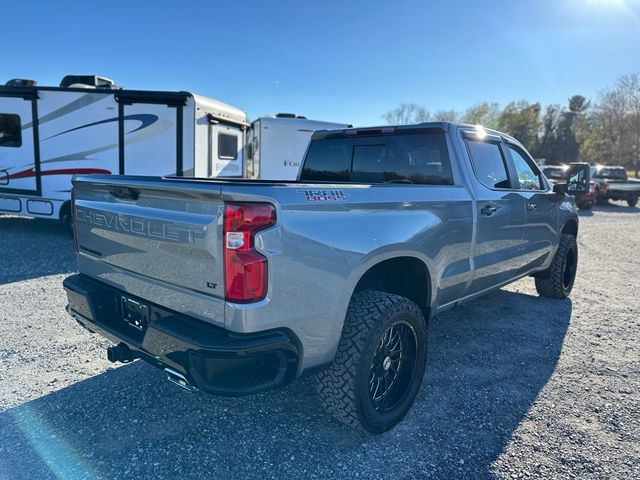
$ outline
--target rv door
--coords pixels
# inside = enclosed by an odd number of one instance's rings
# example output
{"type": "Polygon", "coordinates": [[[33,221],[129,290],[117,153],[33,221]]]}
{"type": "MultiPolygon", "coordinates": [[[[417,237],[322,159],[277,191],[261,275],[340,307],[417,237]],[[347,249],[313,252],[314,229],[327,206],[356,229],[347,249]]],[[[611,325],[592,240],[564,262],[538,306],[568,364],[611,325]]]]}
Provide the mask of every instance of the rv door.
{"type": "Polygon", "coordinates": [[[33,98],[23,98],[18,96],[0,97],[0,191],[4,193],[32,193],[40,194],[40,164],[37,145],[37,128],[33,123],[34,114],[37,110],[35,102],[37,101],[34,94],[33,98]]]}

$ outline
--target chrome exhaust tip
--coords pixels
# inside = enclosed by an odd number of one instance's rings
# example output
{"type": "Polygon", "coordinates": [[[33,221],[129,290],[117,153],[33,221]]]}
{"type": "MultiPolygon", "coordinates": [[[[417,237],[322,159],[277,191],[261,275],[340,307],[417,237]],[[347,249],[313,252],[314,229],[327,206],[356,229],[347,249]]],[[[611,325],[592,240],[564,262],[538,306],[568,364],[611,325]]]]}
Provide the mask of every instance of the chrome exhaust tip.
{"type": "Polygon", "coordinates": [[[169,368],[165,368],[164,370],[167,375],[167,379],[171,382],[184,389],[190,392],[192,392],[194,389],[183,375],[178,372],[174,370],[169,368]]]}

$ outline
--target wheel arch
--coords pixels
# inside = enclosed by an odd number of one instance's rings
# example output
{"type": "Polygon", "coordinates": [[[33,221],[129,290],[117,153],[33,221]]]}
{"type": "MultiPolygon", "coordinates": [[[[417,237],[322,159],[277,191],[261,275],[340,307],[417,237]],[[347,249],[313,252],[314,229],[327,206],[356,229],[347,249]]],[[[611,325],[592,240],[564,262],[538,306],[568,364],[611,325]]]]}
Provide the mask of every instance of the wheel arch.
{"type": "Polygon", "coordinates": [[[415,256],[405,254],[393,257],[381,259],[369,266],[360,276],[351,294],[350,299],[358,292],[368,290],[376,290],[403,296],[415,302],[423,312],[426,320],[430,316],[432,296],[432,281],[430,271],[427,264],[421,259],[415,256]]]}
{"type": "Polygon", "coordinates": [[[568,234],[572,235],[577,238],[578,232],[578,222],[576,219],[570,218],[564,224],[561,230],[561,234],[568,234]]]}

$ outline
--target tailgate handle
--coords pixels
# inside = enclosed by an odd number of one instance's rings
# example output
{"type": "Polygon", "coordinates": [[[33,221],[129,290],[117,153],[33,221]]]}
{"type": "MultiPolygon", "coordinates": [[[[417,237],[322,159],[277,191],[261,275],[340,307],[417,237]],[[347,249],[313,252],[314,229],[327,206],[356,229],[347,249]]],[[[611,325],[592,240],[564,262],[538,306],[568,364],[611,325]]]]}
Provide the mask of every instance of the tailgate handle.
{"type": "Polygon", "coordinates": [[[128,187],[114,187],[109,189],[110,193],[113,197],[125,200],[129,200],[136,201],[139,197],[139,191],[128,187]]]}

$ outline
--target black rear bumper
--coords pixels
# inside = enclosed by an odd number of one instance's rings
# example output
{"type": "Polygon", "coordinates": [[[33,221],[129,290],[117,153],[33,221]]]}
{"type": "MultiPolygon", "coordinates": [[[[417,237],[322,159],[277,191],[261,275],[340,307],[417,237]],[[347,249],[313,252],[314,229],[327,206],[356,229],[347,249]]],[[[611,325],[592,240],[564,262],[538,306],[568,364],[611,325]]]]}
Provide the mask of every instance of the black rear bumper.
{"type": "Polygon", "coordinates": [[[63,284],[68,296],[68,312],[82,325],[90,331],[99,333],[116,343],[123,342],[139,357],[162,369],[167,367],[180,373],[191,385],[210,393],[224,395],[239,395],[255,393],[282,385],[293,379],[296,375],[299,352],[290,334],[285,331],[277,330],[248,334],[236,334],[208,323],[164,308],[142,299],[138,299],[105,284],[80,274],[65,278],[63,284]],[[148,309],[148,324],[145,330],[139,330],[123,320],[122,297],[142,302],[148,309]]]}

